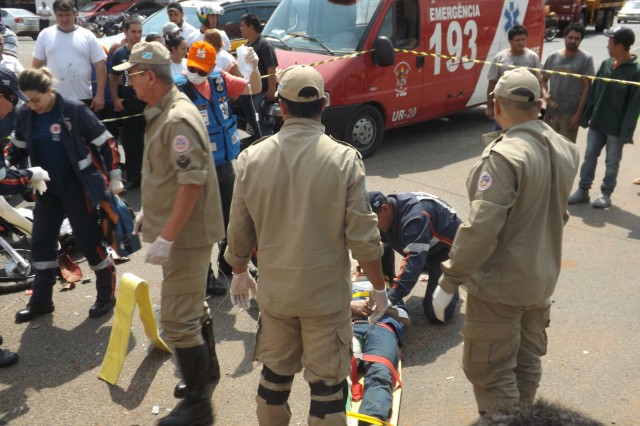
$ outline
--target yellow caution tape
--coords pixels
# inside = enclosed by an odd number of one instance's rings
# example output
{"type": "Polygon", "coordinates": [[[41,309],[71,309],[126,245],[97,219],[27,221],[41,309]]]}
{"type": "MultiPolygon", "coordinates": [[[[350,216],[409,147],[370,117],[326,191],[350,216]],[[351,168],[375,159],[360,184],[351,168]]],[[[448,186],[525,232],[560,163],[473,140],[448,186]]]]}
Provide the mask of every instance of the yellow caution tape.
{"type": "Polygon", "coordinates": [[[142,116],[143,116],[143,113],[139,113],[141,114],[136,114],[127,116],[100,120],[101,122],[105,123],[110,122],[114,122],[120,120],[142,116]]]}
{"type": "Polygon", "coordinates": [[[152,307],[149,289],[147,282],[131,273],[125,273],[121,278],[115,310],[115,317],[112,328],[109,342],[98,377],[107,382],[115,385],[121,370],[127,351],[131,330],[133,311],[137,303],[146,335],[151,340],[155,347],[170,354],[171,350],[160,337],[152,307]]]}

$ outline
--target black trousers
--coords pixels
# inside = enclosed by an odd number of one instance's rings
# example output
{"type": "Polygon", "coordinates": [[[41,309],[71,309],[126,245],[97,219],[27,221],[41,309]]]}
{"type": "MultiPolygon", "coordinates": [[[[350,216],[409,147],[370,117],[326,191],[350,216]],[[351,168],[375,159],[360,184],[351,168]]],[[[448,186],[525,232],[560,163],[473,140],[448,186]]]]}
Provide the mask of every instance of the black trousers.
{"type": "Polygon", "coordinates": [[[126,180],[140,185],[141,177],[141,171],[144,146],[144,131],[146,122],[143,116],[124,118],[134,115],[141,114],[146,104],[133,96],[124,95],[123,98],[123,104],[124,110],[117,114],[121,119],[120,124],[122,127],[122,139],[121,143],[124,149],[126,159],[125,160],[126,180]]]}

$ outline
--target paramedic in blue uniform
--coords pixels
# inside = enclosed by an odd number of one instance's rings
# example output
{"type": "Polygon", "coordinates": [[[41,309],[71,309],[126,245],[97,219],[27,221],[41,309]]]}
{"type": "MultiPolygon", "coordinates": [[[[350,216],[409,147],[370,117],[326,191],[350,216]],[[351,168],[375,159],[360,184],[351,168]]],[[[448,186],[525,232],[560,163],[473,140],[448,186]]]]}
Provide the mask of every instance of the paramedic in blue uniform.
{"type": "MultiPolygon", "coordinates": [[[[0,147],[0,194],[5,195],[15,194],[24,191],[29,183],[49,180],[48,174],[42,168],[38,167],[22,170],[6,169],[3,152],[4,147],[0,147]]],[[[20,90],[16,76],[13,72],[3,65],[0,65],[0,120],[4,120],[13,111],[20,100],[25,101],[29,101],[25,94],[20,90]]],[[[18,362],[19,357],[17,353],[0,349],[0,368],[10,366],[18,362]]],[[[0,335],[0,346],[2,343],[3,339],[0,335]]]]}
{"type": "MultiPolygon", "coordinates": [[[[29,182],[49,181],[48,173],[40,167],[36,167],[20,170],[5,167],[4,152],[4,140],[0,149],[0,195],[14,195],[25,191],[28,187],[29,182]]],[[[3,65],[0,65],[0,121],[7,119],[12,120],[10,114],[14,111],[20,100],[27,102],[28,98],[19,88],[18,81],[15,73],[3,65]]],[[[13,123],[8,123],[7,128],[13,128],[13,123]]]]}
{"type": "Polygon", "coordinates": [[[393,391],[397,386],[401,386],[399,375],[397,370],[400,357],[400,349],[403,343],[405,327],[410,325],[410,319],[403,304],[387,308],[387,313],[379,319],[373,325],[367,320],[372,313],[367,296],[373,287],[369,281],[354,282],[352,286],[352,295],[351,308],[354,339],[353,347],[354,357],[361,363],[364,370],[364,386],[361,390],[357,380],[357,372],[352,363],[352,399],[361,401],[358,412],[386,422],[391,416],[393,401],[393,391]]]}
{"type": "Polygon", "coordinates": [[[54,305],[52,300],[57,268],[57,238],[62,221],[66,214],[71,225],[75,240],[96,276],[97,299],[89,311],[89,317],[99,317],[111,311],[115,304],[115,269],[113,261],[102,244],[96,208],[109,192],[116,194],[123,190],[118,164],[119,156],[114,138],[86,105],[76,100],[64,98],[53,90],[53,78],[50,70],[46,68],[24,70],[19,77],[19,85],[29,100],[17,112],[15,136],[12,141],[15,148],[9,161],[16,162],[28,154],[32,164],[40,166],[48,172],[51,178],[46,193],[36,196],[32,241],[32,253],[35,276],[32,295],[27,307],[16,313],[16,322],[26,322],[42,314],[54,312],[54,305]]]}
{"type": "MultiPolygon", "coordinates": [[[[231,113],[229,99],[249,94],[248,85],[244,78],[234,76],[224,71],[214,71],[216,56],[215,48],[206,41],[196,41],[189,47],[187,62],[187,70],[185,74],[174,74],[174,81],[179,90],[187,95],[196,106],[207,127],[217,174],[222,204],[225,231],[228,225],[235,177],[232,161],[237,157],[240,150],[240,138],[238,133],[236,116],[231,113]]],[[[224,295],[226,286],[220,281],[220,274],[231,276],[231,268],[224,258],[226,247],[226,238],[219,243],[218,268],[218,278],[216,278],[210,265],[207,282],[207,292],[213,295],[224,295]]],[[[250,83],[254,88],[261,83],[258,68],[258,57],[250,47],[246,61],[253,66],[250,83]]]]}
{"type": "MultiPolygon", "coordinates": [[[[433,311],[432,298],[442,272],[440,264],[449,258],[449,253],[453,239],[461,222],[453,208],[434,195],[418,192],[408,192],[384,196],[381,192],[373,191],[367,194],[372,208],[378,217],[378,226],[384,243],[391,246],[393,250],[404,256],[401,269],[396,277],[395,270],[389,272],[385,269],[385,274],[393,278],[392,288],[388,292],[389,301],[395,306],[412,291],[423,271],[428,273],[427,289],[423,301],[424,313],[431,323],[442,324],[433,311]]],[[[445,311],[447,321],[453,317],[459,297],[457,292],[445,311]]],[[[383,265],[393,265],[393,251],[385,250],[383,265]]]]}

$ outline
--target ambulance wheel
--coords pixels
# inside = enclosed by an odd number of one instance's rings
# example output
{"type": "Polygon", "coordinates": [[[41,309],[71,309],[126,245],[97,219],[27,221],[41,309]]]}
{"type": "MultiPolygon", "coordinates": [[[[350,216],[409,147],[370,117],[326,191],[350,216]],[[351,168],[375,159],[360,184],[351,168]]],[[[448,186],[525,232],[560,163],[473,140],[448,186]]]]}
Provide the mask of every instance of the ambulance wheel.
{"type": "Polygon", "coordinates": [[[356,111],[346,128],[344,137],[345,141],[349,143],[360,152],[364,158],[371,156],[380,144],[382,140],[384,130],[382,117],[378,109],[370,105],[364,105],[356,111]]]}

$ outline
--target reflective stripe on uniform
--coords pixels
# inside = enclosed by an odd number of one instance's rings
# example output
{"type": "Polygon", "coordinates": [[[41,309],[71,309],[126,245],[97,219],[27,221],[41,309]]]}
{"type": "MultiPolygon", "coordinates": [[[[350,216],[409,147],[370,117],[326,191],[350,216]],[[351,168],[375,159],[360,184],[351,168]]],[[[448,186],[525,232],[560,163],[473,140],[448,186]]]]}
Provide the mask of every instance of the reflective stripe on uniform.
{"type": "Polygon", "coordinates": [[[109,132],[105,130],[102,134],[90,142],[92,144],[98,147],[102,146],[103,144],[113,137],[109,132]]]}
{"type": "Polygon", "coordinates": [[[6,176],[6,169],[5,167],[1,167],[0,170],[0,180],[4,180],[6,176]]]}
{"type": "Polygon", "coordinates": [[[456,212],[453,207],[448,204],[438,197],[434,195],[428,193],[422,192],[415,192],[414,195],[419,201],[425,200],[429,200],[433,201],[437,203],[449,211],[454,214],[456,214],[456,212]]]}
{"type": "Polygon", "coordinates": [[[83,170],[88,167],[92,164],[92,157],[90,153],[86,158],[79,161],[78,160],[78,164],[79,170],[83,170]]]}
{"type": "Polygon", "coordinates": [[[104,260],[97,265],[93,266],[90,265],[90,269],[94,271],[97,271],[108,267],[111,263],[111,257],[109,256],[107,256],[104,260]]]}
{"type": "Polygon", "coordinates": [[[32,262],[33,267],[37,270],[44,270],[51,269],[59,267],[58,266],[57,260],[53,260],[51,261],[32,262]]]}
{"type": "Polygon", "coordinates": [[[428,252],[430,245],[431,244],[423,243],[415,243],[415,242],[406,246],[404,250],[405,254],[409,252],[416,253],[424,252],[428,252]]]}
{"type": "Polygon", "coordinates": [[[12,133],[11,138],[11,143],[18,148],[25,149],[27,148],[27,145],[25,141],[18,140],[15,136],[15,133],[12,133]]]}

